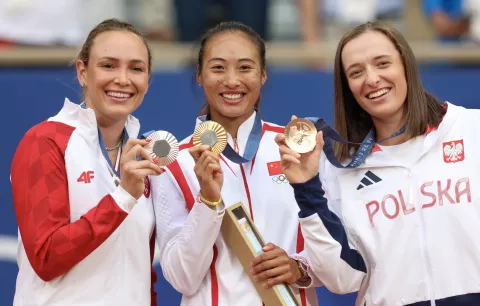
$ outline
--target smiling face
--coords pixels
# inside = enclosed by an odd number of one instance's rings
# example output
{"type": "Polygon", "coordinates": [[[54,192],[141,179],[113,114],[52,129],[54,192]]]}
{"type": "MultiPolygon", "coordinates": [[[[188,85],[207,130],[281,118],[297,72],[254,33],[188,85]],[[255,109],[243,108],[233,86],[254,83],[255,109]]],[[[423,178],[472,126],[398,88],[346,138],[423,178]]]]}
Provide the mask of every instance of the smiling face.
{"type": "Polygon", "coordinates": [[[377,120],[401,120],[405,114],[405,103],[407,95],[407,85],[402,57],[388,37],[377,31],[368,31],[361,34],[347,43],[344,47],[341,56],[344,72],[350,89],[359,106],[369,114],[374,122],[377,120]]]}
{"type": "Polygon", "coordinates": [[[85,85],[85,103],[95,111],[99,124],[126,120],[127,116],[137,109],[142,102],[148,89],[149,69],[149,57],[147,48],[141,38],[137,34],[126,31],[117,30],[104,32],[95,37],[90,52],[87,65],[81,60],[76,61],[77,73],[80,83],[85,85]]]}
{"type": "Polygon", "coordinates": [[[266,79],[266,73],[262,65],[259,49],[249,37],[241,32],[237,31],[225,31],[217,34],[209,39],[205,47],[202,64],[197,73],[197,80],[200,85],[203,86],[206,98],[210,107],[210,114],[213,120],[221,122],[225,120],[237,119],[246,120],[253,113],[255,105],[259,99],[260,95],[260,90],[266,79]]]}

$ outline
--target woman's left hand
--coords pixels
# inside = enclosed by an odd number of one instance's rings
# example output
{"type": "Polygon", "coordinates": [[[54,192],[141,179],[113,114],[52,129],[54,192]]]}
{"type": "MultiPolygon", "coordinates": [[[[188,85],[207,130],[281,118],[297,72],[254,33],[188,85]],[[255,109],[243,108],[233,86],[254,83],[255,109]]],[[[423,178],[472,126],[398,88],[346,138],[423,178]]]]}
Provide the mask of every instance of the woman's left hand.
{"type": "Polygon", "coordinates": [[[251,272],[256,282],[263,282],[262,286],[265,288],[270,288],[276,285],[285,283],[292,284],[296,283],[301,276],[301,272],[295,260],[289,257],[285,251],[279,247],[269,242],[263,249],[264,253],[258,256],[252,261],[251,272]]]}

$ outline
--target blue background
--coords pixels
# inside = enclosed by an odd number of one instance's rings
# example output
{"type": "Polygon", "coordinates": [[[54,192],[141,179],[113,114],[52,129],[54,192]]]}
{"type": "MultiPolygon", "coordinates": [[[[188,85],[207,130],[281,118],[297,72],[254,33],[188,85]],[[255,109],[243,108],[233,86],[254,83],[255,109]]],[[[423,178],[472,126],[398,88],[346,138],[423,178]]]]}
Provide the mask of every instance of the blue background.
{"type": "MultiPolygon", "coordinates": [[[[80,101],[81,91],[77,84],[75,72],[70,68],[0,68],[0,88],[3,111],[0,122],[1,130],[5,135],[0,155],[0,194],[3,205],[0,215],[0,305],[11,305],[14,293],[17,269],[14,256],[4,256],[5,252],[13,248],[1,243],[2,236],[16,238],[17,228],[12,202],[9,177],[11,161],[18,142],[29,128],[55,114],[61,109],[65,96],[76,102],[80,101]]],[[[332,123],[333,113],[333,78],[331,72],[325,72],[302,70],[285,70],[272,68],[269,72],[269,78],[262,94],[262,112],[265,120],[284,125],[288,122],[291,115],[304,116],[322,116],[332,123]]],[[[203,94],[193,81],[193,71],[186,69],[174,72],[157,72],[152,75],[150,88],[143,104],[135,114],[142,122],[142,131],[157,129],[169,130],[180,140],[192,133],[196,115],[203,102],[203,94]]],[[[427,90],[442,100],[472,108],[480,108],[480,100],[477,92],[480,85],[480,67],[436,67],[422,67],[422,79],[427,90]]],[[[156,286],[159,305],[180,305],[180,295],[169,284],[164,281],[158,264],[159,281],[156,286]]],[[[333,295],[322,287],[318,290],[321,306],[333,306],[354,305],[355,294],[344,296],[333,295]]]]}

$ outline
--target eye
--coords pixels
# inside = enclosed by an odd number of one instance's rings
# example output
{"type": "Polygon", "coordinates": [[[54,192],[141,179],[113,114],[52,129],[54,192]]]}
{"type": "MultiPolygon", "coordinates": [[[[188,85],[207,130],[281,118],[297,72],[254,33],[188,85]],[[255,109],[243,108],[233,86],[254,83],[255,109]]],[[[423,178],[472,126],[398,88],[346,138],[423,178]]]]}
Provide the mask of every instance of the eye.
{"type": "Polygon", "coordinates": [[[389,65],[392,63],[388,61],[382,61],[380,62],[379,62],[378,66],[380,67],[384,67],[389,65]]]}
{"type": "Polygon", "coordinates": [[[223,68],[223,66],[219,65],[214,65],[216,66],[212,66],[211,69],[216,70],[222,70],[223,68]]]}
{"type": "Polygon", "coordinates": [[[361,71],[359,70],[355,70],[353,71],[348,75],[351,77],[355,77],[361,74],[361,71]]]}
{"type": "Polygon", "coordinates": [[[241,67],[240,65],[240,70],[248,70],[252,69],[252,67],[247,65],[242,65],[241,67]]]}
{"type": "Polygon", "coordinates": [[[102,64],[101,67],[108,69],[112,69],[114,68],[113,64],[109,63],[104,63],[106,64],[102,64]]]}
{"type": "Polygon", "coordinates": [[[135,67],[131,68],[131,69],[137,72],[142,72],[145,70],[143,68],[139,67],[135,67]]]}

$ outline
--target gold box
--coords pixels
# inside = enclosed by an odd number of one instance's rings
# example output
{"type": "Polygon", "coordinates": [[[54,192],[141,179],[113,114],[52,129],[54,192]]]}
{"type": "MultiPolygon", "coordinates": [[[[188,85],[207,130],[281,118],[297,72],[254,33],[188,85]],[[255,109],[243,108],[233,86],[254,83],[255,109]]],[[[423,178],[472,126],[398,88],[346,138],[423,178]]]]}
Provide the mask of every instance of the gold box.
{"type": "Polygon", "coordinates": [[[245,272],[249,277],[252,283],[255,287],[265,306],[302,306],[298,298],[292,288],[287,284],[277,285],[272,288],[267,289],[263,288],[261,283],[254,280],[250,272],[251,262],[256,257],[262,252],[261,248],[265,245],[264,241],[241,202],[227,208],[224,215],[221,230],[225,241],[233,251],[241,263],[245,272]]]}

